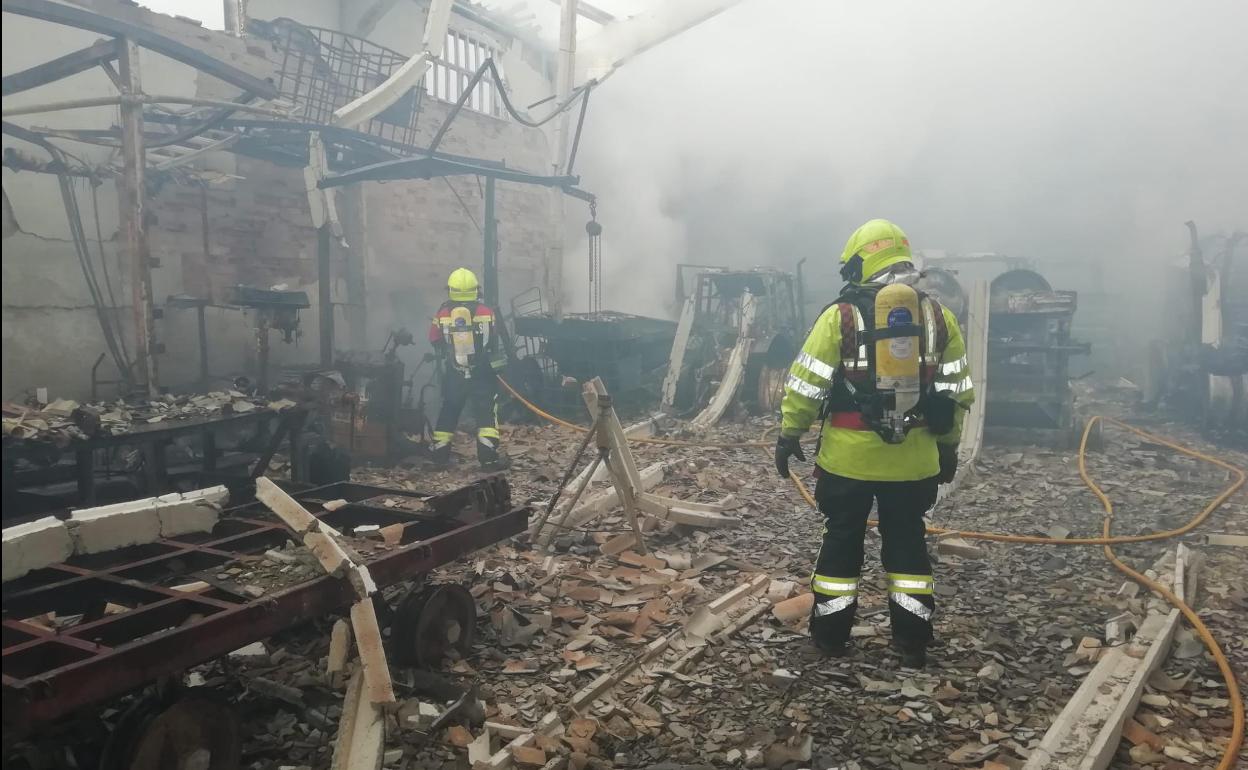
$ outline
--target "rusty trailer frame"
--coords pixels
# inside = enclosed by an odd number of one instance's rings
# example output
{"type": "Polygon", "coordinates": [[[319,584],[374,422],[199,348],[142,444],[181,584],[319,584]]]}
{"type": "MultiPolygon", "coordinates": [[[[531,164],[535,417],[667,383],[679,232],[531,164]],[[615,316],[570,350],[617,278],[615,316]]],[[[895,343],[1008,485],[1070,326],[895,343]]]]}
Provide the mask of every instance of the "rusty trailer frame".
{"type": "MultiPolygon", "coordinates": [[[[349,606],[355,597],[347,581],[322,574],[255,599],[216,578],[222,569],[294,540],[284,525],[257,502],[228,511],[211,533],[179,537],[96,555],[75,557],[3,585],[3,728],[21,732],[183,671],[294,626],[349,606]],[[82,616],[76,624],[58,630],[34,621],[50,613],[60,617],[82,616]],[[204,581],[212,587],[198,594],[171,588],[192,581],[204,581]]],[[[507,480],[496,475],[440,496],[343,482],[292,494],[312,510],[329,500],[346,499],[348,504],[332,512],[320,510],[317,515],[340,531],[364,524],[403,524],[399,546],[368,559],[368,567],[378,586],[385,587],[420,577],[463,556],[524,531],[531,509],[511,506],[507,480]]]]}

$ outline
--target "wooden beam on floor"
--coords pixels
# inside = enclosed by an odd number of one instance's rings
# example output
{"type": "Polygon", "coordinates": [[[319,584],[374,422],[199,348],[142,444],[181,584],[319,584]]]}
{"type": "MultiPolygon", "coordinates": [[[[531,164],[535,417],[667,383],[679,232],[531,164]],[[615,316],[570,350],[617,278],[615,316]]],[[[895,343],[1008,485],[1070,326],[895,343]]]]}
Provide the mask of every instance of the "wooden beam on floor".
{"type": "Polygon", "coordinates": [[[256,480],[256,497],[301,538],[304,544],[316,557],[327,574],[346,579],[359,599],[350,609],[351,624],[360,658],[366,683],[366,698],[373,704],[395,703],[394,691],[375,608],[372,598],[377,588],[361,558],[352,550],[343,546],[338,539],[339,533],[316,517],[268,478],[261,477],[256,480]]]}
{"type": "MultiPolygon", "coordinates": [[[[1134,714],[1149,678],[1160,666],[1168,654],[1181,616],[1179,609],[1173,609],[1163,612],[1150,612],[1131,641],[1124,645],[1112,647],[1103,655],[1051,726],[1024,766],[1022,770],[1103,770],[1108,767],[1118,747],[1125,722],[1134,714]]],[[[1168,581],[1176,593],[1185,591],[1187,578],[1184,574],[1188,554],[1179,551],[1173,561],[1173,571],[1168,581]]],[[[1168,555],[1154,569],[1159,573],[1168,566],[1168,555]]]]}
{"type": "Polygon", "coordinates": [[[371,702],[367,696],[367,688],[363,672],[357,671],[352,677],[348,685],[331,763],[331,770],[377,770],[381,769],[384,752],[385,724],[384,711],[380,705],[371,702]]]}

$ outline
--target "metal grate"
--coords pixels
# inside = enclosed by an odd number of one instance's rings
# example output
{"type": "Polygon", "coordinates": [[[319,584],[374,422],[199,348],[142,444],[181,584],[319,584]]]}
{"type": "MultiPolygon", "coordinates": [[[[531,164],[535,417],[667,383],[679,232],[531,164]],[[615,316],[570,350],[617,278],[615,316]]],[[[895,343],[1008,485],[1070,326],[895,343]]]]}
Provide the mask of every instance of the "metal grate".
{"type": "MultiPolygon", "coordinates": [[[[294,572],[274,572],[268,592],[257,599],[230,578],[234,565],[254,565],[266,550],[283,547],[293,537],[286,527],[258,503],[231,510],[210,533],[191,534],[97,554],[72,557],[69,562],[45,567],[3,585],[3,718],[6,738],[10,729],[24,730],[147,684],[350,604],[355,597],[347,581],[317,572],[310,577],[294,572]]],[[[381,588],[416,579],[467,554],[517,534],[525,528],[531,508],[512,508],[507,480],[497,475],[438,496],[347,482],[294,493],[317,517],[345,533],[361,525],[401,526],[398,546],[370,546],[365,555],[371,576],[381,588]],[[325,502],[342,499],[348,503],[329,513],[320,509],[325,502]]]]}
{"type": "MultiPolygon", "coordinates": [[[[358,37],[329,29],[306,26],[284,18],[275,20],[269,26],[280,57],[277,86],[282,96],[294,102],[305,122],[331,124],[334,112],[384,82],[408,57],[358,37]]],[[[422,95],[426,88],[422,85],[409,90],[403,97],[359,129],[397,143],[405,148],[415,148],[422,95]]]]}
{"type": "MultiPolygon", "coordinates": [[[[425,80],[425,88],[427,95],[444,102],[455,103],[475,73],[487,59],[492,59],[502,76],[501,57],[493,46],[454,30],[447,32],[443,57],[435,60],[425,80]]],[[[493,80],[489,78],[484,78],[475,86],[464,108],[502,119],[506,116],[501,97],[493,80]]]]}

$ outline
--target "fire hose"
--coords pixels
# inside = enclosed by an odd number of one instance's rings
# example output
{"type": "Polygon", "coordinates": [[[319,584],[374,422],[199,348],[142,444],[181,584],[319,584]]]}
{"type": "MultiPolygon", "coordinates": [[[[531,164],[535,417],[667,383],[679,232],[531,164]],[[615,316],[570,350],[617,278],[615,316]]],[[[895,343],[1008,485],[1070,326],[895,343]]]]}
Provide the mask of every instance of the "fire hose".
{"type": "MultiPolygon", "coordinates": [[[[1154,593],[1158,594],[1184,615],[1211,654],[1226,684],[1232,715],[1232,730],[1230,738],[1217,770],[1232,770],[1244,738],[1245,720],[1245,707],[1235,675],[1224,653],[1204,622],[1186,602],[1160,583],[1133,569],[1118,558],[1110,546],[1116,544],[1163,540],[1186,534],[1203,522],[1245,484],[1246,473],[1236,466],[1147,432],[1116,419],[1093,416],[1088,420],[1082,435],[1078,452],[1078,468],[1081,479],[1099,501],[1105,513],[1101,538],[1057,538],[989,533],[928,527],[927,533],[988,541],[1066,546],[1085,545],[1101,545],[1105,556],[1116,569],[1154,593]],[[1226,470],[1234,480],[1195,516],[1181,527],[1145,535],[1115,536],[1111,534],[1114,504],[1090,476],[1086,463],[1087,445],[1092,429],[1102,420],[1185,455],[1226,470]]],[[[789,476],[808,504],[817,509],[817,504],[805,485],[794,472],[789,476]]]]}
{"type": "MultiPolygon", "coordinates": [[[[1147,432],[1114,418],[1094,416],[1087,421],[1078,450],[1078,471],[1083,482],[1098,500],[1104,511],[1101,537],[1059,539],[1050,537],[1019,535],[928,527],[927,533],[998,542],[1066,546],[1101,545],[1106,559],[1120,572],[1163,598],[1184,615],[1211,654],[1225,683],[1232,713],[1232,728],[1230,738],[1216,770],[1232,770],[1244,740],[1245,707],[1235,675],[1222,649],[1204,622],[1188,604],[1165,586],[1128,566],[1113,552],[1112,545],[1170,539],[1191,532],[1245,485],[1246,473],[1237,466],[1147,432]],[[1087,443],[1092,430],[1102,420],[1194,459],[1222,468],[1230,475],[1232,482],[1187,523],[1177,528],[1142,535],[1112,536],[1113,502],[1091,477],[1086,465],[1087,443]]],[[[637,437],[628,440],[635,443],[704,448],[769,448],[770,442],[703,442],[637,437]]],[[[500,377],[499,381],[507,391],[534,414],[556,425],[583,432],[589,429],[550,415],[523,397],[500,377]]],[[[818,509],[815,499],[797,474],[790,472],[790,479],[803,499],[813,508],[818,509]]]]}
{"type": "MultiPolygon", "coordinates": [[[[633,443],[672,446],[680,446],[702,448],[765,448],[771,445],[764,441],[744,442],[697,442],[646,437],[630,437],[629,441],[633,443]]],[[[556,425],[580,432],[588,432],[589,428],[561,419],[548,413],[528,400],[513,388],[507,381],[500,376],[498,380],[508,393],[534,414],[556,425]]]]}

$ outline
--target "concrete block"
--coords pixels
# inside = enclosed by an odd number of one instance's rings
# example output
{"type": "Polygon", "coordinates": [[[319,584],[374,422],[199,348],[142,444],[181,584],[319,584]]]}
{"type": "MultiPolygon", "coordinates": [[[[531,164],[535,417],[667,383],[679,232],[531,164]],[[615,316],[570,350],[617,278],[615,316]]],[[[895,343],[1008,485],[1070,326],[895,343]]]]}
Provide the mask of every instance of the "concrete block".
{"type": "Polygon", "coordinates": [[[54,517],[45,517],[35,521],[16,525],[3,529],[3,582],[13,580],[35,570],[65,561],[73,552],[73,542],[65,525],[54,517]]]}
{"type": "Polygon", "coordinates": [[[93,554],[156,541],[161,538],[161,519],[153,497],[139,500],[75,511],[67,523],[74,545],[75,552],[81,554],[93,554]]]}
{"type": "Polygon", "coordinates": [[[180,494],[176,493],[159,497],[160,504],[158,508],[161,536],[165,538],[170,538],[185,534],[211,531],[218,522],[223,507],[228,501],[229,493],[227,488],[222,485],[180,494]]]}
{"type": "Polygon", "coordinates": [[[219,519],[222,507],[228,499],[228,491],[223,485],[185,493],[176,493],[75,511],[66,524],[73,539],[75,552],[81,554],[97,553],[190,533],[211,531],[219,519]]]}
{"type": "Polygon", "coordinates": [[[985,552],[982,547],[975,545],[960,537],[949,537],[938,540],[937,547],[938,553],[944,555],[953,555],[968,559],[984,558],[985,552]]]}

